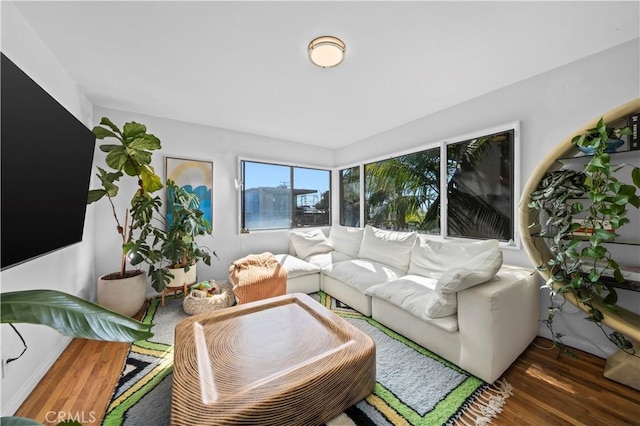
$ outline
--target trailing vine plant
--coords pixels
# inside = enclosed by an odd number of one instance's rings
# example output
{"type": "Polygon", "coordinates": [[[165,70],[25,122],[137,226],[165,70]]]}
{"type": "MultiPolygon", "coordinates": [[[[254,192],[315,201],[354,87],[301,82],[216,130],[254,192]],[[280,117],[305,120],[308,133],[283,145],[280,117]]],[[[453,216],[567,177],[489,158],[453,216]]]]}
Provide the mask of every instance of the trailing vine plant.
{"type": "Polygon", "coordinates": [[[572,139],[572,143],[578,147],[591,147],[593,155],[582,171],[562,169],[548,173],[542,180],[536,191],[531,193],[528,208],[538,210],[538,223],[532,223],[529,228],[540,226],[540,236],[546,239],[551,256],[546,263],[538,266],[538,270],[549,270],[550,277],[542,288],[549,288],[550,303],[547,318],[542,321],[551,333],[553,343],[559,350],[558,357],[565,353],[575,355],[562,341],[563,335],[553,329],[554,316],[567,303],[566,294],[573,293],[578,302],[586,308],[588,321],[593,322],[613,344],[629,353],[634,353],[632,342],[619,332],[607,333],[603,327],[604,313],[593,303],[601,299],[607,310],[616,311],[617,295],[615,288],[602,277],[612,275],[617,282],[625,281],[619,266],[605,244],[618,238],[617,230],[630,222],[627,216],[628,206],[640,207],[638,192],[640,185],[640,168],[632,166],[631,177],[632,184],[620,181],[614,174],[628,165],[612,163],[611,156],[607,151],[607,140],[632,133],[630,127],[616,128],[607,127],[602,117],[595,127],[572,139]]]}

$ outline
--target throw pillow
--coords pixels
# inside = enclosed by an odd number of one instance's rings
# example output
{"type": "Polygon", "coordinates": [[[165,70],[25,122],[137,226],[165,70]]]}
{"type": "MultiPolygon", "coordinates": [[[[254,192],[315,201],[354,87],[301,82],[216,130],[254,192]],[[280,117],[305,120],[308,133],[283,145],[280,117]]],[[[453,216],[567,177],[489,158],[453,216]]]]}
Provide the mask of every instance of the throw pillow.
{"type": "Polygon", "coordinates": [[[447,317],[457,312],[457,294],[439,294],[434,290],[437,284],[435,280],[421,276],[407,275],[406,276],[377,285],[368,288],[365,294],[369,296],[377,298],[399,307],[415,316],[424,320],[447,317]]]}
{"type": "Polygon", "coordinates": [[[353,258],[357,257],[359,252],[363,236],[364,228],[346,227],[338,225],[332,225],[329,235],[329,241],[335,251],[343,253],[353,258]]]}
{"type": "Polygon", "coordinates": [[[364,230],[362,243],[357,257],[376,261],[404,271],[408,269],[411,255],[411,251],[417,236],[417,232],[400,232],[380,229],[367,225],[364,230]]]}
{"type": "Polygon", "coordinates": [[[453,267],[443,273],[443,274],[438,280],[436,287],[436,291],[441,295],[455,293],[492,279],[498,271],[502,265],[503,260],[502,251],[497,248],[481,254],[473,258],[459,266],[453,267]]]}
{"type": "Polygon", "coordinates": [[[304,259],[314,254],[325,253],[333,250],[333,248],[324,234],[321,229],[316,229],[316,230],[305,232],[294,231],[290,233],[290,240],[298,257],[304,259]]]}
{"type": "Polygon", "coordinates": [[[483,253],[494,249],[498,249],[498,240],[486,240],[468,243],[454,242],[441,242],[420,238],[412,250],[408,273],[418,275],[436,278],[440,277],[444,272],[483,253]]]}

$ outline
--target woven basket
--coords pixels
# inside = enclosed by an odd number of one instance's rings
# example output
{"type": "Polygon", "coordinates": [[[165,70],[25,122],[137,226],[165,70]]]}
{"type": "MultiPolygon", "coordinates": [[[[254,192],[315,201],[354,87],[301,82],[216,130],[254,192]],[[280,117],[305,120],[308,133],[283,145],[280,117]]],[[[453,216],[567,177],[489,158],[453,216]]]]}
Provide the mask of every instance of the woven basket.
{"type": "Polygon", "coordinates": [[[226,282],[222,282],[218,283],[213,280],[209,281],[209,283],[217,287],[212,296],[207,296],[207,292],[200,290],[191,290],[188,295],[184,298],[183,307],[185,313],[192,315],[210,312],[223,308],[231,306],[235,303],[235,297],[233,293],[232,286],[226,282]]]}

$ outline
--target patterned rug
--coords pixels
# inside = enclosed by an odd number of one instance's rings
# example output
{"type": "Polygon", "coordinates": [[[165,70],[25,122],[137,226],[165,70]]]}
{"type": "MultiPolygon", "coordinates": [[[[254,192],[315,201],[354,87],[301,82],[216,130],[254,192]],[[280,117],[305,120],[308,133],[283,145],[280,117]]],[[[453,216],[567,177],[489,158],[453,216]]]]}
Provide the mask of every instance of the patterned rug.
{"type": "MultiPolygon", "coordinates": [[[[327,423],[328,426],[409,425],[443,425],[447,424],[476,425],[486,425],[500,412],[505,401],[512,393],[512,387],[505,381],[499,381],[491,385],[486,383],[373,320],[364,316],[322,292],[312,295],[316,300],[371,336],[376,344],[376,360],[377,382],[373,393],[347,410],[341,415],[327,423]]],[[[151,331],[155,333],[151,339],[137,342],[132,345],[119,381],[104,416],[102,424],[106,426],[127,425],[168,425],[170,421],[171,395],[173,362],[173,334],[176,323],[187,316],[182,309],[182,297],[167,298],[166,306],[160,308],[160,299],[152,299],[142,321],[155,323],[151,331]]]]}

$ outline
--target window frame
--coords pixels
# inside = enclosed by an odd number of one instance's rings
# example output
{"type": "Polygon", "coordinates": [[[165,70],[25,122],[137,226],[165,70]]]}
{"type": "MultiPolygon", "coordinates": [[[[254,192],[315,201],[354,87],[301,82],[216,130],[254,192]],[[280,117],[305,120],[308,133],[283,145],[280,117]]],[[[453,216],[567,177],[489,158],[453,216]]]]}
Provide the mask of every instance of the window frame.
{"type": "MultiPolygon", "coordinates": [[[[280,232],[284,230],[308,229],[331,226],[333,222],[333,210],[332,205],[334,168],[330,167],[323,168],[318,166],[289,162],[283,162],[270,160],[245,157],[238,157],[237,168],[237,176],[235,180],[235,187],[238,194],[237,198],[238,206],[238,224],[237,228],[240,234],[256,233],[261,232],[280,232]],[[289,174],[295,185],[295,180],[293,180],[294,168],[316,170],[329,173],[328,182],[328,197],[329,203],[328,220],[328,224],[300,227],[294,227],[290,225],[289,227],[270,228],[248,228],[244,227],[244,184],[243,180],[244,176],[243,169],[243,164],[246,162],[277,166],[289,167],[289,174]]],[[[290,208],[294,209],[292,201],[290,208]]],[[[293,201],[296,198],[292,196],[293,201]]]]}
{"type": "MultiPolygon", "coordinates": [[[[472,237],[448,236],[447,221],[448,206],[447,183],[447,170],[446,163],[448,146],[454,144],[502,132],[513,131],[513,185],[511,189],[513,196],[512,214],[513,218],[513,231],[512,240],[499,242],[500,247],[519,250],[521,246],[520,238],[519,207],[521,190],[520,183],[520,171],[521,167],[520,154],[520,137],[521,133],[519,120],[444,139],[433,143],[429,143],[404,150],[390,153],[386,155],[366,159],[358,163],[335,167],[336,176],[340,176],[340,171],[360,165],[360,223],[365,223],[365,165],[377,162],[432,149],[439,148],[441,161],[440,168],[440,191],[441,197],[440,234],[428,234],[444,240],[457,240],[466,241],[479,239],[472,237]]],[[[338,194],[337,203],[338,212],[342,210],[342,200],[338,194]]]]}

